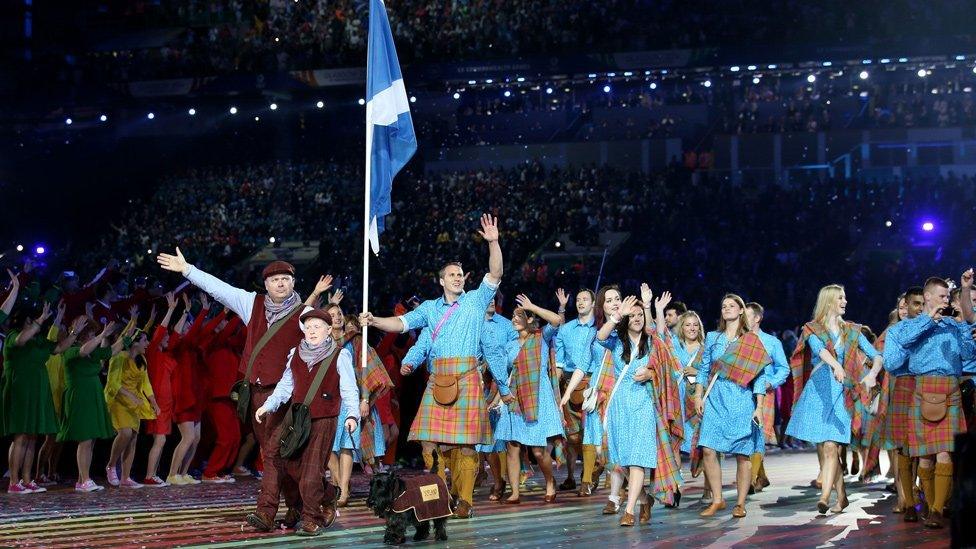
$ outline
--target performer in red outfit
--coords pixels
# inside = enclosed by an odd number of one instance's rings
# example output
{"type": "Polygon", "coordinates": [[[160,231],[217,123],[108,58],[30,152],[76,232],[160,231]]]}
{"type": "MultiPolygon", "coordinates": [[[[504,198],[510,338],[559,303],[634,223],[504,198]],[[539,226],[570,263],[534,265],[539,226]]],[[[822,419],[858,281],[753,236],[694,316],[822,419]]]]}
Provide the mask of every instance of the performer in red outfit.
{"type": "Polygon", "coordinates": [[[239,350],[244,344],[241,336],[242,320],[235,315],[227,321],[227,308],[213,319],[219,323],[217,331],[205,334],[205,359],[209,389],[209,399],[207,404],[206,413],[213,425],[216,436],[216,440],[203,473],[203,482],[233,482],[233,477],[228,474],[221,474],[232,467],[236,458],[241,436],[240,423],[236,415],[236,405],[230,398],[231,389],[236,381],[240,362],[239,350]]]}
{"type": "MultiPolygon", "coordinates": [[[[199,347],[204,320],[209,312],[209,300],[205,296],[201,300],[203,307],[196,316],[191,326],[176,345],[171,347],[177,362],[177,372],[174,387],[175,411],[175,420],[182,438],[174,450],[166,482],[176,485],[195,484],[201,482],[188,475],[188,470],[200,439],[200,424],[206,403],[202,360],[200,356],[199,347]]],[[[184,293],[183,299],[186,312],[191,310],[190,297],[184,293]]]]}
{"type": "MultiPolygon", "coordinates": [[[[148,455],[146,474],[142,484],[151,487],[164,487],[169,485],[157,475],[158,465],[167,436],[171,433],[174,416],[174,387],[177,362],[171,350],[179,341],[179,335],[168,327],[177,305],[176,297],[169,292],[166,297],[168,307],[162,322],[154,331],[150,342],[145,353],[150,381],[160,410],[155,419],[144,421],[145,432],[153,437],[153,444],[148,455]]],[[[179,323],[186,322],[184,317],[179,323]]]]}

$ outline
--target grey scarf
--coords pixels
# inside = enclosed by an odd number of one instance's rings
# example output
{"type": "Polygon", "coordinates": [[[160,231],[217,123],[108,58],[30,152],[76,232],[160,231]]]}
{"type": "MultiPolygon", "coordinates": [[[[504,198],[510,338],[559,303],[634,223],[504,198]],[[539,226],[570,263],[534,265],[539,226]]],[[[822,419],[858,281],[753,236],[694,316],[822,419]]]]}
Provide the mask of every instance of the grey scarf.
{"type": "Polygon", "coordinates": [[[300,305],[301,300],[299,294],[293,290],[292,294],[281,303],[274,303],[268,294],[265,297],[265,315],[269,326],[287,315],[295,307],[300,305]]]}
{"type": "Polygon", "coordinates": [[[323,360],[335,350],[336,346],[335,340],[328,335],[324,340],[317,345],[310,344],[307,339],[302,339],[298,348],[298,353],[300,357],[310,368],[323,360]]]}

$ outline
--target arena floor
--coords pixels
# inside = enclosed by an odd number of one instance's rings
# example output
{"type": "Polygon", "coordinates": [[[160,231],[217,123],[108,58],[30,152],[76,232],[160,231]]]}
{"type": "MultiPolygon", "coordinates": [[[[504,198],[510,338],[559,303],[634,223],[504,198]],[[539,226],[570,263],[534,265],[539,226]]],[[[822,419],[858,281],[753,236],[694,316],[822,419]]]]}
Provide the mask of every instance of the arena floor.
{"type": "MultiPolygon", "coordinates": [[[[819,516],[815,509],[817,493],[808,486],[818,470],[814,453],[776,453],[767,457],[766,468],[773,485],[749,499],[747,519],[731,519],[731,503],[724,515],[702,520],[698,515],[702,478],[687,482],[681,508],[674,510],[655,505],[650,525],[626,529],[617,526],[618,518],[601,516],[606,489],[587,499],[569,495],[553,505],[542,504],[541,474],[529,480],[522,504],[516,508],[487,502],[487,487],[478,488],[475,519],[449,521],[449,541],[443,547],[621,547],[630,546],[729,547],[765,546],[790,547],[947,547],[949,530],[932,531],[915,524],[906,524],[891,512],[892,496],[883,490],[883,483],[850,486],[850,507],[842,514],[819,516]]],[[[344,509],[333,527],[319,538],[301,538],[286,533],[258,534],[245,527],[242,518],[251,509],[259,485],[252,479],[229,485],[202,485],[152,490],[123,491],[115,489],[93,494],[79,494],[64,488],[33,496],[0,495],[0,547],[141,547],[206,546],[212,548],[249,547],[381,547],[382,526],[357,496],[352,506],[344,509]]],[[[724,460],[725,498],[734,499],[732,460],[724,460]]],[[[365,489],[365,477],[359,476],[353,491],[360,497],[365,489]]],[[[434,540],[415,545],[433,546],[434,540]]]]}

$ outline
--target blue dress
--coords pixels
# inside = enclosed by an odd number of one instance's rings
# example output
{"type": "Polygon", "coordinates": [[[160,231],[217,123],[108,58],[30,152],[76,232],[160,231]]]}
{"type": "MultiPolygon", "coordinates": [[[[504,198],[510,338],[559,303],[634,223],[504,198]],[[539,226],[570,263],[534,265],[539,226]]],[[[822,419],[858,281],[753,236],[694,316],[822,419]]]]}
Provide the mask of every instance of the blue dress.
{"type": "MultiPolygon", "coordinates": [[[[723,377],[717,378],[705,400],[703,414],[700,425],[699,446],[709,448],[717,452],[741,455],[751,455],[755,453],[764,453],[765,447],[763,429],[752,420],[755,409],[755,394],[765,394],[768,383],[761,379],[766,373],[767,366],[754,383],[754,389],[745,388],[723,377]]],[[[712,362],[722,356],[731,342],[723,332],[709,332],[706,336],[701,360],[698,367],[698,380],[705,384],[706,391],[710,382],[712,362]]]]}
{"type": "MultiPolygon", "coordinates": [[[[351,435],[342,427],[341,421],[337,428],[332,449],[332,452],[337,453],[344,449],[353,450],[353,458],[355,462],[362,462],[361,445],[359,442],[361,439],[361,427],[358,425],[351,435]],[[357,441],[354,448],[353,440],[357,441]]],[[[373,441],[376,458],[384,456],[386,448],[382,423],[378,411],[372,406],[370,415],[374,426],[373,433],[373,441]]],[[[344,418],[353,415],[348,410],[342,409],[339,418],[344,418]]],[[[352,342],[347,342],[343,347],[353,354],[352,342]]]]}
{"type": "MultiPolygon", "coordinates": [[[[820,352],[826,348],[826,343],[816,336],[811,336],[806,340],[811,352],[813,370],[798,400],[786,431],[787,435],[811,443],[819,443],[830,441],[848,445],[851,440],[852,417],[844,402],[843,387],[833,376],[831,369],[819,356],[820,352]]],[[[838,360],[843,365],[847,351],[840,333],[830,333],[838,360]]],[[[861,333],[859,334],[858,345],[870,360],[879,354],[861,333]]]]}
{"type": "MultiPolygon", "coordinates": [[[[598,405],[595,410],[591,412],[584,412],[584,430],[582,440],[582,444],[602,447],[603,429],[601,416],[598,405]]],[[[594,340],[591,346],[591,359],[586,369],[586,373],[590,375],[590,387],[593,387],[599,380],[597,375],[600,370],[606,350],[603,346],[594,340]]]]}
{"type": "MultiPolygon", "coordinates": [[[[694,428],[691,422],[691,417],[686,414],[686,401],[689,383],[687,382],[683,373],[679,371],[675,373],[674,378],[678,386],[685,436],[681,446],[680,451],[684,453],[691,453],[691,439],[694,428]]],[[[672,343],[675,357],[683,368],[689,366],[697,353],[690,353],[676,337],[672,343]]]]}
{"type": "MultiPolygon", "coordinates": [[[[546,447],[549,437],[565,435],[561,415],[558,409],[549,375],[549,347],[556,333],[556,329],[548,325],[542,329],[540,372],[538,416],[536,421],[527,422],[522,415],[510,411],[507,405],[502,403],[499,409],[499,418],[495,432],[496,444],[501,441],[513,441],[527,446],[546,447]]],[[[514,363],[521,349],[520,341],[516,340],[509,343],[507,348],[510,371],[514,368],[514,363]]],[[[510,393],[510,389],[505,382],[504,393],[510,393]]],[[[502,385],[499,381],[499,389],[502,393],[502,385]]]]}
{"type": "Polygon", "coordinates": [[[639,369],[646,368],[650,356],[637,358],[637,347],[632,348],[630,361],[625,361],[623,355],[623,345],[615,333],[602,344],[612,352],[615,378],[615,388],[609,401],[604,428],[607,434],[609,462],[622,467],[640,467],[653,469],[657,467],[657,427],[656,411],[652,395],[653,389],[651,381],[637,382],[632,378],[639,369]]]}

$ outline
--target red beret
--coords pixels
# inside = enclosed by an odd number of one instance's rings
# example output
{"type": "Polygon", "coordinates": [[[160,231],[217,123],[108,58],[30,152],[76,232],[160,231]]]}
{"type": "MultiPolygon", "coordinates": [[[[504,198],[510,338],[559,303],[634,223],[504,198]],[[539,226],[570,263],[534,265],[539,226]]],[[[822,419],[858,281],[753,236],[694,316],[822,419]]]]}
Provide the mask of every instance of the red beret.
{"type": "Polygon", "coordinates": [[[309,311],[302,314],[300,318],[301,322],[305,322],[310,319],[316,318],[324,321],[327,325],[331,326],[332,322],[332,318],[331,314],[326,311],[322,309],[313,309],[309,311]]]}
{"type": "Polygon", "coordinates": [[[295,268],[289,263],[284,261],[276,260],[268,264],[264,269],[262,273],[262,278],[265,279],[272,276],[284,274],[294,276],[295,274],[295,268]]]}

